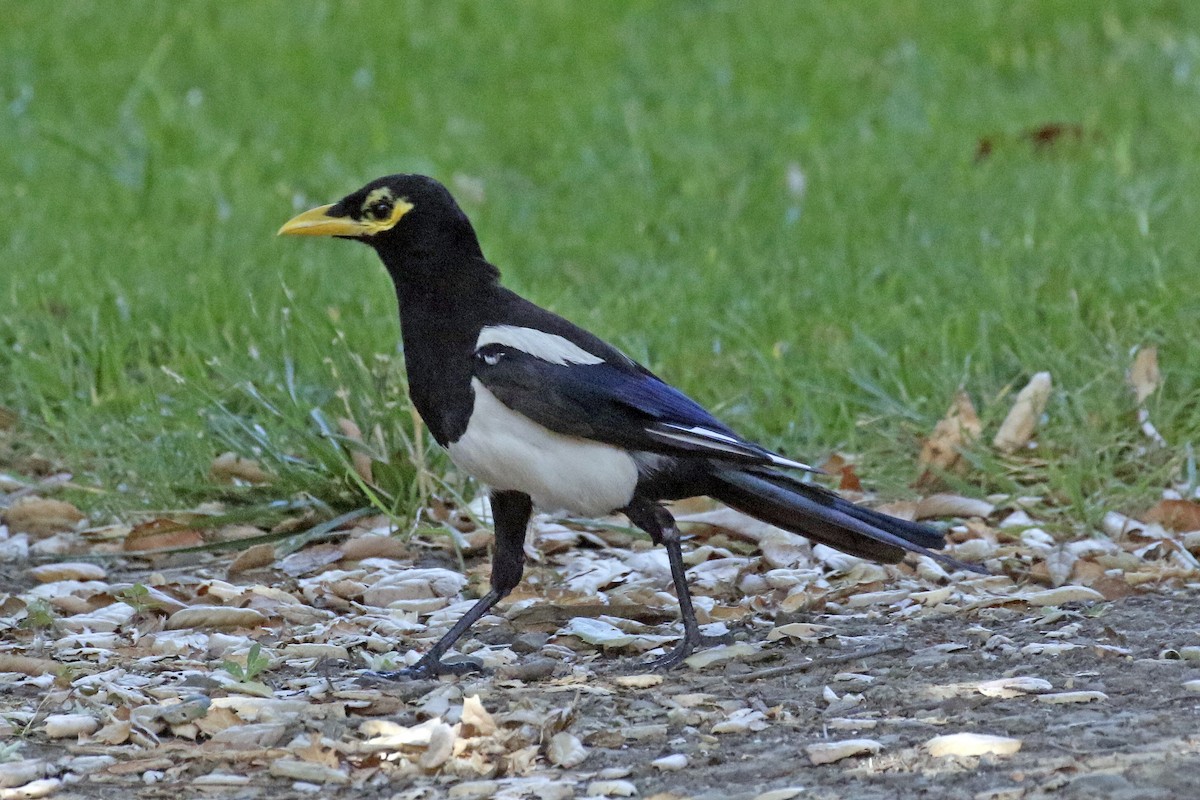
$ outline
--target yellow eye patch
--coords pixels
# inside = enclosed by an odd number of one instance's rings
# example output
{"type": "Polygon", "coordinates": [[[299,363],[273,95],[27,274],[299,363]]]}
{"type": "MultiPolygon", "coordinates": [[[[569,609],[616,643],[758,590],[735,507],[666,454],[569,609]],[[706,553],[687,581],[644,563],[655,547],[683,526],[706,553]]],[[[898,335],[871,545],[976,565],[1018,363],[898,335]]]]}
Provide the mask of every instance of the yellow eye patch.
{"type": "Polygon", "coordinates": [[[414,208],[413,204],[403,199],[396,199],[389,187],[380,187],[371,191],[362,203],[360,217],[358,224],[361,228],[359,235],[374,235],[390,229],[396,225],[402,216],[414,208]]]}

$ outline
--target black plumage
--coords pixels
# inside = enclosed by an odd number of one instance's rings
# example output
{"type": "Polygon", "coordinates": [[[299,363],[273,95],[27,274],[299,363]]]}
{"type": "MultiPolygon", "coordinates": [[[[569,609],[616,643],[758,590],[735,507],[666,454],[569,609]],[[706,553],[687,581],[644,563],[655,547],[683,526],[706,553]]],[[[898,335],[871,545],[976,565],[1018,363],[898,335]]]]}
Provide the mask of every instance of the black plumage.
{"type": "Polygon", "coordinates": [[[491,589],[417,664],[395,675],[431,675],[463,668],[440,660],[457,639],[520,581],[523,568],[523,540],[534,505],[588,515],[620,511],[666,548],[686,633],[681,644],[653,665],[674,666],[703,641],[686,584],[678,529],[662,501],[706,494],[770,523],[857,556],[895,564],[908,552],[924,553],[956,567],[973,569],[937,552],[945,543],[940,530],[857,506],[824,489],[781,471],[810,469],[740,437],[696,403],[599,338],[499,285],[499,271],[485,260],[471,223],[442,184],[420,175],[392,175],[372,182],[336,203],[306,212],[285,223],[280,233],[353,238],[374,247],[396,286],[411,400],[432,433],[460,467],[490,486],[496,536],[491,589]]]}

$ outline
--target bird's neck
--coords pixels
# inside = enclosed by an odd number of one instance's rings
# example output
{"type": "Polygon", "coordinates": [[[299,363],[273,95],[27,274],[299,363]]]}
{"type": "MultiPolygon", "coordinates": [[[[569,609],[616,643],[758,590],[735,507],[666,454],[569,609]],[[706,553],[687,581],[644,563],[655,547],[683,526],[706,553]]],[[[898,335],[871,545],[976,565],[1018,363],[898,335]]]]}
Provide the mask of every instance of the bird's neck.
{"type": "Polygon", "coordinates": [[[471,383],[475,345],[482,327],[495,323],[508,294],[498,283],[498,271],[480,257],[473,259],[411,259],[402,264],[385,263],[394,282],[399,304],[401,327],[410,395],[415,407],[439,443],[445,445],[456,440],[465,430],[474,401],[471,383]]]}

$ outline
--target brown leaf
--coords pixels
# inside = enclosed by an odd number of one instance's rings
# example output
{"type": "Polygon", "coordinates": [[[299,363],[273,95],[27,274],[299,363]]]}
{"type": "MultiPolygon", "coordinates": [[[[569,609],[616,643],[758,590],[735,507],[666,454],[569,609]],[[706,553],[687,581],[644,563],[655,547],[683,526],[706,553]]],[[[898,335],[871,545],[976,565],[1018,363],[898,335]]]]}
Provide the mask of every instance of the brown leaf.
{"type": "Polygon", "coordinates": [[[126,535],[123,547],[127,551],[170,549],[196,546],[204,543],[204,537],[201,532],[171,519],[157,518],[137,525],[126,535]]]}
{"type": "Polygon", "coordinates": [[[323,745],[321,736],[314,732],[309,732],[309,741],[306,746],[292,749],[292,753],[301,760],[322,765],[335,769],[341,765],[336,751],[323,745]]]}
{"type": "Polygon", "coordinates": [[[829,455],[819,466],[822,471],[831,475],[840,476],[838,489],[842,491],[863,492],[860,480],[856,474],[852,463],[844,456],[835,452],[829,455]]]}
{"type": "Polygon", "coordinates": [[[273,480],[273,476],[264,470],[258,462],[252,459],[244,458],[232,452],[226,452],[215,458],[210,467],[210,477],[219,482],[232,483],[238,480],[254,483],[268,483],[273,480]]]}
{"type": "Polygon", "coordinates": [[[393,536],[371,535],[365,535],[346,540],[341,546],[342,551],[346,560],[357,561],[369,558],[380,558],[401,559],[413,557],[413,548],[406,542],[393,536]]]}
{"type": "Polygon", "coordinates": [[[1052,380],[1049,372],[1040,372],[1033,375],[1029,382],[1018,394],[1010,411],[993,440],[993,446],[1004,453],[1012,453],[1026,445],[1031,440],[1039,419],[1049,399],[1052,389],[1052,380]]]}
{"type": "Polygon", "coordinates": [[[275,551],[274,546],[268,543],[263,543],[252,546],[238,555],[230,565],[227,573],[232,576],[249,570],[256,569],[271,565],[275,560],[275,551]]]}
{"type": "Polygon", "coordinates": [[[5,406],[0,406],[0,430],[5,430],[12,429],[16,424],[19,418],[17,412],[5,406]]]}
{"type": "Polygon", "coordinates": [[[840,471],[840,479],[838,487],[840,491],[862,492],[863,488],[860,479],[856,474],[852,464],[846,464],[840,471]]]}
{"type": "MultiPolygon", "coordinates": [[[[931,435],[923,445],[919,458],[919,464],[928,472],[949,470],[959,462],[962,449],[967,446],[982,433],[982,425],[970,397],[965,390],[959,389],[947,413],[936,425],[931,435]]],[[[926,479],[923,475],[921,482],[924,483],[926,479]]]]}
{"type": "Polygon", "coordinates": [[[1127,382],[1135,394],[1136,403],[1140,406],[1157,390],[1161,382],[1161,378],[1158,363],[1157,347],[1151,346],[1138,349],[1127,375],[1127,382]]]}
{"type": "MultiPolygon", "coordinates": [[[[361,479],[369,484],[373,484],[372,460],[365,452],[356,448],[350,448],[350,455],[354,469],[361,479]]],[[[365,444],[360,427],[352,420],[347,418],[338,418],[337,423],[344,436],[351,440],[360,444],[365,444]]]]}
{"type": "Polygon", "coordinates": [[[6,524],[13,533],[24,532],[36,537],[46,537],[60,532],[73,530],[85,517],[75,506],[68,502],[32,495],[18,500],[0,515],[0,521],[6,524]]]}
{"type": "Polygon", "coordinates": [[[940,493],[924,497],[916,505],[913,517],[918,520],[923,519],[941,517],[959,517],[968,518],[972,517],[987,518],[994,512],[995,506],[982,499],[970,498],[954,494],[940,493]]]}
{"type": "Polygon", "coordinates": [[[1150,523],[1157,523],[1170,530],[1181,532],[1187,532],[1200,530],[1200,503],[1187,500],[1176,500],[1166,499],[1160,501],[1143,516],[1143,521],[1150,523]]]}
{"type": "Polygon", "coordinates": [[[173,613],[166,622],[166,627],[169,631],[196,628],[212,628],[221,630],[256,627],[265,623],[268,617],[255,609],[220,606],[204,606],[196,605],[173,613]]]}
{"type": "Polygon", "coordinates": [[[0,672],[20,673],[32,676],[37,676],[47,674],[54,674],[62,665],[53,660],[24,656],[8,653],[0,653],[0,672]]]}

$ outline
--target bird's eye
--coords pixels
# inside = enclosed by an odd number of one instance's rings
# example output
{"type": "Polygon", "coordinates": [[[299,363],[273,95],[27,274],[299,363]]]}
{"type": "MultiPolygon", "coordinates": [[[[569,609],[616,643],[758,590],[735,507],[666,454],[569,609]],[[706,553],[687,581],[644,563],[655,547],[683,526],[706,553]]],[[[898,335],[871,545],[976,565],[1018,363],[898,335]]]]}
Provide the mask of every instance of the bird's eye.
{"type": "Polygon", "coordinates": [[[476,358],[485,364],[491,366],[498,364],[500,360],[508,354],[504,346],[497,343],[490,343],[478,349],[475,354],[476,358]]]}
{"type": "Polygon", "coordinates": [[[393,210],[393,206],[391,202],[387,200],[379,200],[366,207],[366,215],[377,221],[384,221],[389,219],[393,210]]]}

